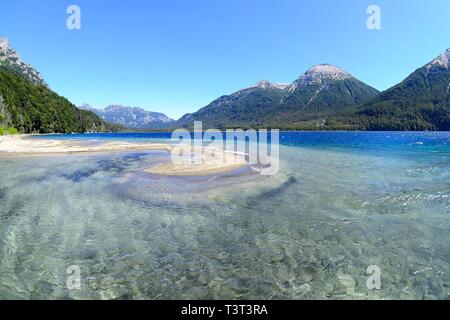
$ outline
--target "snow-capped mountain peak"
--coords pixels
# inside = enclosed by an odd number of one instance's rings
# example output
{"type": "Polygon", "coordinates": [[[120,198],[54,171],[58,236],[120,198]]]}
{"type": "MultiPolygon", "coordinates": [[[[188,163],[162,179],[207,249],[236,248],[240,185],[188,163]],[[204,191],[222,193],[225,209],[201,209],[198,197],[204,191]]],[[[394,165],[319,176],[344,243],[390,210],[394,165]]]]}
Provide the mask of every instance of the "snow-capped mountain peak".
{"type": "Polygon", "coordinates": [[[7,38],[0,38],[0,49],[1,51],[5,51],[9,49],[10,48],[9,46],[9,42],[7,38]]]}
{"type": "Polygon", "coordinates": [[[283,90],[288,87],[290,86],[290,84],[282,83],[272,83],[266,80],[261,80],[254,85],[253,88],[260,88],[264,89],[273,88],[283,90]]]}
{"type": "Polygon", "coordinates": [[[0,66],[7,67],[13,69],[34,83],[39,84],[46,85],[45,81],[37,70],[36,70],[30,65],[22,61],[19,56],[15,49],[12,48],[7,38],[0,38],[0,66]]]}
{"type": "Polygon", "coordinates": [[[444,52],[433,60],[432,62],[427,65],[428,69],[433,66],[439,65],[448,69],[450,64],[450,48],[444,52]]]}
{"type": "Polygon", "coordinates": [[[344,79],[349,78],[352,76],[350,74],[341,68],[338,67],[330,64],[320,64],[310,68],[305,74],[307,75],[316,74],[321,76],[339,80],[343,80],[344,79]]]}
{"type": "Polygon", "coordinates": [[[300,87],[315,85],[320,85],[335,81],[344,80],[352,78],[352,75],[344,70],[336,66],[329,64],[320,64],[310,68],[295,81],[289,89],[291,92],[296,90],[299,86],[300,87]]]}

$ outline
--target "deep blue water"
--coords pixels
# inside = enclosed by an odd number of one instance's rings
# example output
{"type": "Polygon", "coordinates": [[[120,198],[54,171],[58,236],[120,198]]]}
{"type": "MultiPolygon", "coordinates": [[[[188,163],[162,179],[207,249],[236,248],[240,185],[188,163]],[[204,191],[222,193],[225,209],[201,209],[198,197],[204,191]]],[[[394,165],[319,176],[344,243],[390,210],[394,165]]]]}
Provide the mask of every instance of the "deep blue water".
{"type": "MultiPolygon", "coordinates": [[[[428,161],[430,156],[444,157],[448,158],[450,155],[450,132],[353,132],[335,131],[331,132],[321,131],[283,131],[279,133],[279,141],[281,145],[299,147],[365,154],[380,156],[399,157],[403,158],[413,157],[420,158],[426,156],[428,161]]],[[[42,135],[34,136],[34,138],[41,139],[86,140],[122,140],[136,142],[140,141],[144,142],[165,142],[171,140],[172,132],[150,132],[146,133],[111,133],[42,135]]],[[[270,133],[267,141],[271,141],[270,133]]],[[[225,139],[225,132],[223,136],[225,139]]]]}
{"type": "MultiPolygon", "coordinates": [[[[357,148],[403,147],[404,148],[450,148],[450,132],[353,132],[335,131],[331,132],[317,131],[280,131],[280,143],[284,145],[299,146],[357,148]]],[[[94,139],[125,140],[135,140],[139,139],[152,140],[170,140],[172,132],[147,132],[145,133],[103,133],[81,134],[64,134],[44,135],[34,136],[34,138],[48,139],[49,138],[53,139],[90,140],[94,139]]]]}

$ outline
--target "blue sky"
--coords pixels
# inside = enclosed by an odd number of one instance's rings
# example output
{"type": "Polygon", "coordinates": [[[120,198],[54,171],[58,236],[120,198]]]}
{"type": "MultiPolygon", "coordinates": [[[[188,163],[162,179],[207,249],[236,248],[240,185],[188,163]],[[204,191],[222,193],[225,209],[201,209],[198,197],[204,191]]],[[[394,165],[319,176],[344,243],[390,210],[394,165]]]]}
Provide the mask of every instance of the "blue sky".
{"type": "Polygon", "coordinates": [[[396,84],[417,68],[426,63],[450,46],[448,34],[450,17],[450,0],[417,1],[409,0],[191,0],[130,0],[126,1],[104,0],[13,0],[2,0],[0,4],[0,36],[6,36],[21,55],[22,59],[36,67],[43,75],[51,88],[78,105],[85,102],[97,107],[115,104],[141,106],[149,110],[163,112],[174,118],[201,108],[217,97],[249,86],[262,79],[278,82],[291,82],[312,65],[328,62],[340,66],[361,80],[381,90],[396,84]],[[366,8],[372,4],[380,5],[382,12],[382,30],[368,30],[366,8]],[[66,29],[66,9],[73,3],[81,8],[81,30],[66,29]]]}

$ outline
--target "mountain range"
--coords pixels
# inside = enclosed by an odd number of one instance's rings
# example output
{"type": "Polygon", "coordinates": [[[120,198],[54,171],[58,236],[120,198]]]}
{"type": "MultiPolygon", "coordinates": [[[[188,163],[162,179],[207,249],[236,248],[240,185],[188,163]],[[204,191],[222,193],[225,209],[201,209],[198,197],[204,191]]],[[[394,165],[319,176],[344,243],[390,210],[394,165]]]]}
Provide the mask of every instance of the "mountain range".
{"type": "Polygon", "coordinates": [[[155,129],[157,130],[166,128],[175,123],[175,121],[162,113],[147,111],[139,107],[133,107],[118,105],[110,105],[103,109],[98,109],[94,108],[88,104],[83,104],[80,109],[92,111],[105,121],[116,124],[122,125],[128,128],[135,129],[155,129]]]}
{"type": "Polygon", "coordinates": [[[426,65],[418,69],[399,84],[383,92],[378,91],[354,77],[349,73],[338,67],[328,64],[323,64],[312,67],[291,84],[280,84],[262,81],[251,87],[220,97],[195,113],[187,114],[177,121],[175,127],[192,127],[194,121],[203,121],[204,127],[224,128],[233,127],[271,127],[283,129],[326,130],[450,130],[450,75],[449,66],[450,48],[446,51],[426,65]]]}
{"type": "Polygon", "coordinates": [[[45,82],[40,73],[31,66],[23,62],[16,51],[11,47],[7,39],[3,38],[0,41],[0,127],[12,127],[26,133],[47,133],[56,132],[63,133],[108,131],[122,129],[105,122],[92,112],[79,109],[65,98],[52,91],[45,82]]]}
{"type": "Polygon", "coordinates": [[[150,112],[138,107],[112,105],[102,109],[96,109],[86,104],[78,108],[67,100],[51,90],[37,70],[21,60],[18,54],[3,37],[0,41],[0,126],[12,126],[23,132],[60,132],[64,133],[121,130],[125,128],[144,130],[169,130],[182,127],[192,128],[194,121],[203,121],[203,128],[275,128],[292,130],[450,130],[450,48],[424,66],[417,69],[404,80],[390,89],[380,92],[356,78],[346,71],[336,66],[325,64],[316,65],[308,70],[291,83],[274,83],[264,80],[252,86],[218,98],[196,112],[184,115],[176,122],[162,113],[150,112]]]}
{"type": "Polygon", "coordinates": [[[351,74],[335,66],[327,64],[323,64],[312,67],[291,84],[283,84],[260,81],[256,85],[238,91],[230,95],[223,96],[215,100],[205,107],[194,113],[185,115],[177,122],[177,126],[191,126],[194,121],[203,121],[204,125],[221,128],[228,127],[268,126],[293,125],[312,122],[321,124],[327,118],[350,108],[355,108],[376,96],[379,92],[375,89],[354,78],[351,74]]]}

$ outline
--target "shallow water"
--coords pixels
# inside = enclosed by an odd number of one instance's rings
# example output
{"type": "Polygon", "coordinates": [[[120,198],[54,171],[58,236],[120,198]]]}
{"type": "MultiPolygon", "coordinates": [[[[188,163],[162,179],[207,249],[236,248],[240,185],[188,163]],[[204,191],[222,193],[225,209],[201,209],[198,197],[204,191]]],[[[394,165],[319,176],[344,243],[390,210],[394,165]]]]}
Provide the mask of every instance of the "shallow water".
{"type": "MultiPolygon", "coordinates": [[[[165,177],[143,173],[143,169],[165,161],[169,156],[163,152],[102,154],[0,159],[0,298],[75,299],[310,299],[314,298],[335,299],[449,299],[450,290],[450,133],[342,133],[281,133],[281,169],[277,176],[265,177],[243,170],[230,174],[202,177],[165,177]],[[381,290],[368,290],[366,268],[374,264],[381,268],[381,290]],[[66,285],[67,267],[77,265],[81,270],[81,290],[69,290],[66,285]]],[[[167,134],[54,136],[54,139],[106,139],[143,140],[169,139],[167,134]]]]}

